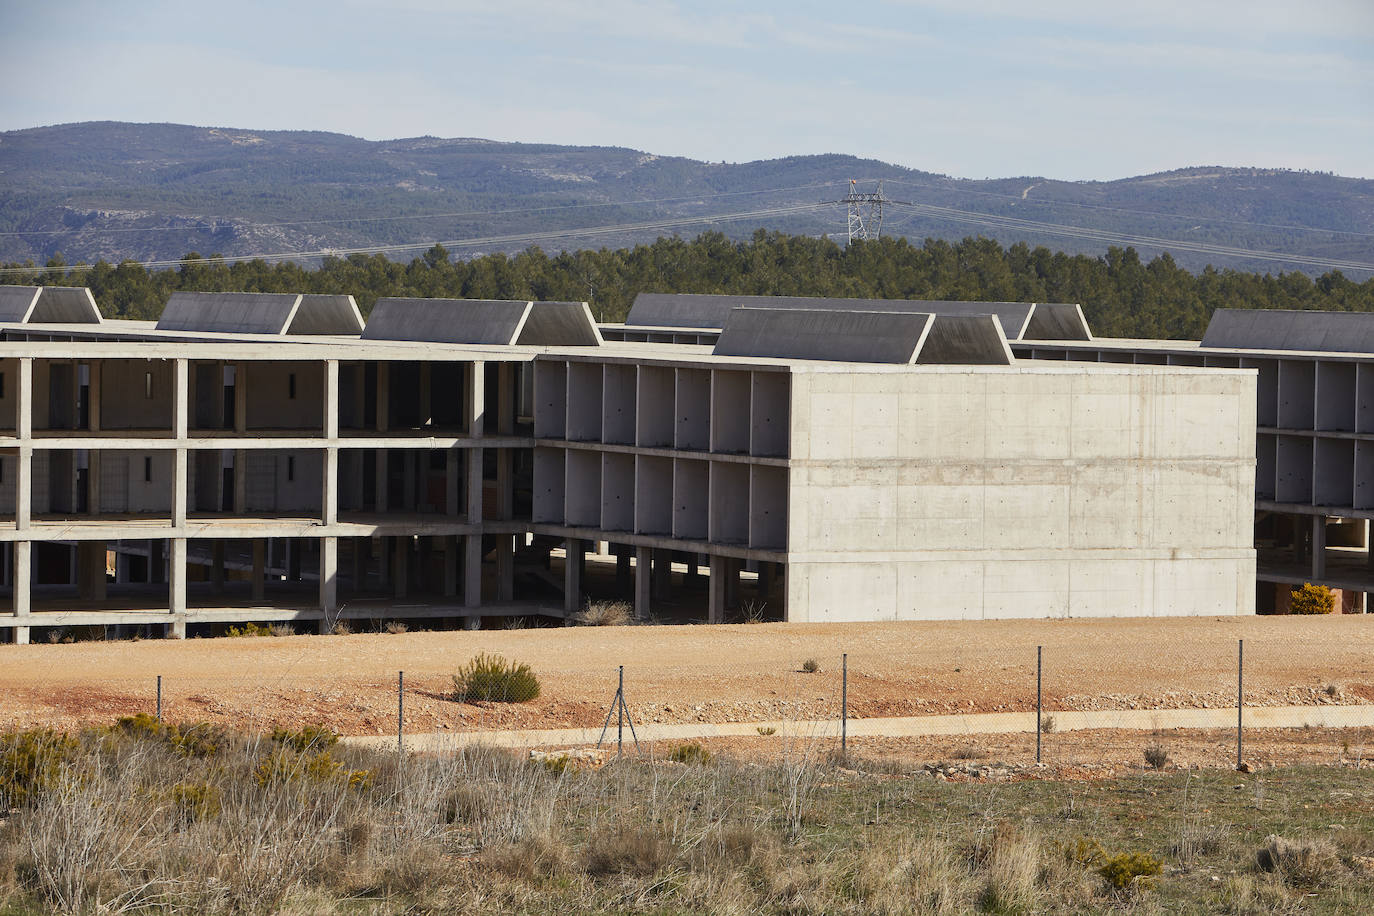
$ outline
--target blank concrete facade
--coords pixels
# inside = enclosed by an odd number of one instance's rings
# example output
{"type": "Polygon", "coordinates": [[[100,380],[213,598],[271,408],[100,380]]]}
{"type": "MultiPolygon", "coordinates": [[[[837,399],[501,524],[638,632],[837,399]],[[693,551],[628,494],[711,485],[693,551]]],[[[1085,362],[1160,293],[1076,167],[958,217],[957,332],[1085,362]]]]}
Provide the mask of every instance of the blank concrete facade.
{"type": "Polygon", "coordinates": [[[1374,315],[1270,310],[1217,310],[1202,341],[1097,340],[1090,343],[1012,344],[1019,357],[1092,363],[1245,368],[1257,375],[1255,501],[1255,542],[1258,549],[1257,610],[1283,610],[1291,587],[1310,581],[1340,590],[1345,611],[1367,610],[1374,587],[1374,559],[1369,528],[1374,515],[1374,315]]]}
{"type": "Polygon", "coordinates": [[[483,616],[563,615],[585,602],[600,567],[644,617],[701,593],[700,618],[720,622],[751,603],[775,619],[835,620],[1240,613],[1253,608],[1254,371],[1160,366],[1091,366],[1011,361],[994,318],[957,314],[938,352],[974,365],[922,364],[940,318],[900,316],[924,329],[914,362],[873,363],[811,358],[789,334],[730,356],[701,347],[601,341],[584,303],[470,303],[460,300],[393,300],[358,333],[292,332],[306,299],[229,309],[223,299],[165,329],[138,322],[67,324],[23,320],[0,324],[0,537],[0,588],[10,601],[0,627],[27,641],[33,627],[159,625],[180,636],[187,628],[243,621],[310,621],[325,629],[341,618],[426,617],[478,624],[483,616]],[[233,330],[245,313],[264,318],[254,333],[233,330]]]}

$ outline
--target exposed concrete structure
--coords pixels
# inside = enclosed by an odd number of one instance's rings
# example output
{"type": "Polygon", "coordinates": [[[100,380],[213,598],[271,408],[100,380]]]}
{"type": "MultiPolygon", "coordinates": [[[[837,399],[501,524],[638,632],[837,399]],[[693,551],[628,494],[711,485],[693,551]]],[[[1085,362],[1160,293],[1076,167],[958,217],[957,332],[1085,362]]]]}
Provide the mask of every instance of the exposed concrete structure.
{"type": "Polygon", "coordinates": [[[86,288],[0,286],[0,322],[21,324],[25,323],[100,324],[102,319],[90,290],[86,288]]]}
{"type": "Polygon", "coordinates": [[[1257,610],[1284,610],[1290,588],[1308,581],[1337,589],[1345,612],[1370,610],[1369,594],[1374,594],[1374,552],[1371,548],[1370,525],[1374,515],[1374,316],[1366,314],[1253,310],[1217,310],[1202,342],[1098,339],[1090,343],[1025,343],[1013,345],[1018,357],[1123,364],[1246,368],[1257,373],[1255,505],[1255,542],[1258,549],[1257,610]]]}
{"type": "MultiPolygon", "coordinates": [[[[242,304],[263,332],[160,330],[138,322],[0,325],[0,510],[0,589],[11,601],[0,627],[23,642],[34,627],[162,625],[172,636],[223,622],[289,620],[330,628],[339,618],[428,617],[476,626],[483,616],[563,615],[595,596],[625,596],[639,614],[724,621],[747,606],[771,617],[804,620],[1245,612],[1253,606],[1254,371],[1152,366],[1072,366],[1008,360],[1005,337],[993,316],[743,314],[788,328],[820,320],[832,331],[871,322],[900,324],[904,341],[892,364],[835,360],[823,333],[773,339],[755,332],[735,356],[691,346],[596,342],[584,304],[384,300],[361,336],[293,333],[303,302],[249,299],[242,304]]],[[[197,319],[184,305],[177,323],[217,329],[225,322],[218,306],[197,319]]]]}

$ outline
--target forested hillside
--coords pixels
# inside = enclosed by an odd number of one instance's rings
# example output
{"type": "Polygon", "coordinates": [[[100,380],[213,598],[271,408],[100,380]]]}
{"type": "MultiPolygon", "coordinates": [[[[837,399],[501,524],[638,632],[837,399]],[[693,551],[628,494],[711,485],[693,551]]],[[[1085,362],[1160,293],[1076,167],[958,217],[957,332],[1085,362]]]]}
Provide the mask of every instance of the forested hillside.
{"type": "Polygon", "coordinates": [[[89,286],[108,317],[155,318],[174,290],[340,293],[354,294],[365,313],[380,296],[444,297],[589,301],[600,320],[622,321],[635,295],[642,291],[665,292],[1081,303],[1096,335],[1105,336],[1198,338],[1214,309],[1224,307],[1322,309],[1374,311],[1374,279],[1357,283],[1334,271],[1314,279],[1302,273],[1259,274],[1208,268],[1193,274],[1165,255],[1145,262],[1134,249],[1111,248],[1104,256],[1071,255],[1018,243],[1006,249],[991,239],[970,237],[955,243],[931,239],[918,246],[898,238],[840,246],[830,240],[759,231],[747,242],[736,242],[715,231],[690,239],[666,238],[627,249],[586,250],[551,255],[533,247],[512,257],[499,253],[457,262],[440,246],[407,263],[366,255],[326,259],[318,269],[264,261],[208,262],[193,253],[175,269],[150,271],[130,260],[117,266],[101,262],[87,272],[59,267],[9,275],[4,282],[89,286]]]}
{"type": "Polygon", "coordinates": [[[1199,167],[1109,181],[1069,181],[1030,177],[959,179],[849,155],[804,155],[747,163],[704,162],[620,148],[560,146],[427,137],[373,142],[338,134],[99,122],[0,132],[0,260],[42,263],[59,254],[69,262],[173,260],[192,250],[244,257],[290,254],[298,262],[319,263],[310,253],[382,248],[406,261],[440,241],[462,259],[499,251],[514,254],[535,243],[549,250],[646,245],[665,232],[716,231],[743,241],[759,226],[796,235],[846,237],[846,209],[834,204],[857,178],[860,191],[873,191],[881,179],[888,199],[882,235],[957,241],[970,234],[1098,257],[1111,245],[1136,247],[1148,259],[1168,250],[1181,266],[1321,273],[1344,263],[1374,265],[1374,180],[1271,168],[1199,167]]]}

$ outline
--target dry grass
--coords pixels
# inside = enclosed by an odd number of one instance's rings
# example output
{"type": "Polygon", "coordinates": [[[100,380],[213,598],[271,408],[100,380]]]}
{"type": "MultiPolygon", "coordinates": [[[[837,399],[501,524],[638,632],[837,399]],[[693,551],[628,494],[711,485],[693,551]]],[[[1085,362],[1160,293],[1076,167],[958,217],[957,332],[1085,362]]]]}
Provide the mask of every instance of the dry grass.
{"type": "Polygon", "coordinates": [[[1352,802],[1336,832],[1322,803],[1363,787],[1359,772],[1338,769],[1266,777],[1265,796],[1233,790],[1234,774],[1170,775],[1090,783],[941,783],[904,765],[829,756],[830,742],[781,739],[781,756],[771,764],[743,763],[720,751],[690,767],[634,757],[597,768],[550,767],[525,755],[484,748],[406,758],[333,744],[325,731],[282,733],[274,739],[225,734],[214,745],[178,743],[172,736],[197,732],[131,724],[43,745],[61,749],[58,761],[0,823],[0,913],[322,914],[646,912],[899,914],[1130,912],[1147,913],[1364,912],[1374,904],[1374,888],[1337,854],[1358,858],[1374,848],[1374,814],[1352,802]],[[1140,851],[1166,864],[1154,887],[1135,881],[1130,898],[1109,889],[1098,873],[1105,861],[1140,851]],[[1256,864],[1256,837],[1272,834],[1256,864]]]}
{"type": "Polygon", "coordinates": [[[580,626],[622,626],[631,623],[633,618],[633,608],[629,603],[618,601],[589,601],[585,607],[574,616],[573,621],[580,626]]]}

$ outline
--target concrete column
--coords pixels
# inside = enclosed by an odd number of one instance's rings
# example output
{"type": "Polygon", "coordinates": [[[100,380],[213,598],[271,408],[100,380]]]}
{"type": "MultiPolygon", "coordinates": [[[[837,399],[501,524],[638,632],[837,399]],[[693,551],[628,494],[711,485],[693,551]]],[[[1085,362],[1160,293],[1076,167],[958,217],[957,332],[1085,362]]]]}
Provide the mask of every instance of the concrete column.
{"type": "Polygon", "coordinates": [[[15,521],[17,530],[25,530],[30,527],[31,519],[33,474],[32,470],[33,456],[33,449],[31,445],[21,445],[18,450],[16,466],[15,499],[15,521]]]}
{"type": "Polygon", "coordinates": [[[30,527],[32,498],[32,409],[33,395],[32,372],[33,358],[18,358],[16,421],[16,435],[20,442],[17,462],[15,500],[16,528],[21,531],[30,527]]]}
{"type": "Polygon", "coordinates": [[[484,430],[485,393],[485,362],[478,360],[471,363],[467,407],[465,411],[469,437],[482,437],[484,430]]]}
{"type": "Polygon", "coordinates": [[[652,575],[651,564],[651,549],[646,547],[637,547],[635,558],[635,593],[634,608],[636,618],[643,620],[649,618],[651,610],[651,595],[652,575]]]}
{"type": "Polygon", "coordinates": [[[251,598],[260,602],[265,596],[266,557],[267,546],[264,538],[253,538],[252,543],[252,569],[251,598]]]}
{"type": "Polygon", "coordinates": [[[389,428],[389,363],[385,361],[379,361],[377,365],[376,378],[376,423],[378,432],[387,432],[389,428]]]}
{"type": "Polygon", "coordinates": [[[237,433],[244,433],[247,429],[247,406],[248,362],[239,360],[235,365],[235,387],[234,428],[237,433]]]}
{"type": "MultiPolygon", "coordinates": [[[[189,375],[187,358],[174,359],[173,386],[173,430],[176,443],[174,450],[173,489],[172,499],[173,513],[172,523],[174,527],[183,528],[186,523],[188,503],[188,452],[186,444],[188,425],[189,375]]],[[[180,565],[184,597],[185,565],[184,560],[185,544],[182,538],[182,561],[180,565]]]]}
{"type": "Polygon", "coordinates": [[[216,594],[223,594],[225,583],[225,545],[223,539],[216,538],[212,543],[212,584],[216,594]]]}
{"type": "Polygon", "coordinates": [[[325,438],[331,440],[339,438],[339,361],[335,359],[324,360],[323,423],[323,433],[325,438]]]}
{"type": "Polygon", "coordinates": [[[103,360],[92,360],[88,365],[88,427],[90,431],[97,432],[101,430],[101,370],[103,360]]]}
{"type": "Polygon", "coordinates": [[[408,593],[408,573],[410,538],[406,537],[393,537],[392,566],[393,594],[397,599],[405,598],[408,593]]]}
{"type": "Polygon", "coordinates": [[[685,578],[684,585],[688,587],[695,587],[699,574],[699,556],[696,552],[687,553],[687,568],[685,578]]]}
{"type": "Polygon", "coordinates": [[[729,558],[712,554],[709,558],[710,565],[708,615],[708,623],[715,624],[724,623],[725,615],[727,569],[730,564],[729,558]]]}
{"type": "MultiPolygon", "coordinates": [[[[32,546],[30,541],[15,541],[13,548],[13,593],[14,613],[17,620],[28,620],[31,615],[31,586],[32,546]]],[[[16,626],[14,630],[14,641],[18,644],[28,644],[30,639],[30,626],[16,626]]]]}
{"type": "Polygon", "coordinates": [[[766,600],[772,588],[773,572],[773,565],[771,562],[759,560],[758,563],[758,584],[757,589],[760,600],[766,600]]]}
{"type": "MultiPolygon", "coordinates": [[[[186,638],[187,584],[187,541],[185,537],[171,538],[171,552],[169,574],[169,610],[172,617],[169,634],[172,638],[186,638]]],[[[186,360],[178,360],[180,364],[186,360]]]]}
{"type": "Polygon", "coordinates": [[[329,526],[337,524],[338,518],[338,479],[339,449],[335,447],[327,447],[323,452],[322,495],[322,506],[321,519],[323,524],[329,526]]]}
{"type": "Polygon", "coordinates": [[[629,592],[631,587],[631,575],[630,554],[627,547],[621,546],[616,550],[616,592],[622,596],[629,592]]]}
{"type": "Polygon", "coordinates": [[[464,601],[466,607],[471,608],[481,607],[482,602],[482,581],[481,568],[483,551],[482,546],[482,537],[479,533],[464,536],[465,548],[464,601]]]}
{"type": "Polygon", "coordinates": [[[325,616],[323,623],[333,621],[338,611],[338,539],[334,537],[320,538],[319,561],[319,600],[321,609],[325,616]]]}
{"type": "Polygon", "coordinates": [[[1326,542],[1326,518],[1321,515],[1314,515],[1312,519],[1312,528],[1311,575],[1314,582],[1325,577],[1326,573],[1326,558],[1325,554],[1326,542]]]}
{"type": "Polygon", "coordinates": [[[565,540],[565,593],[564,610],[570,614],[580,610],[582,599],[582,574],[585,543],[579,539],[570,538],[565,540]]]}
{"type": "Polygon", "coordinates": [[[498,601],[513,601],[514,577],[514,544],[513,535],[503,534],[498,537],[496,555],[496,567],[498,583],[498,601]]]}

